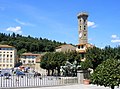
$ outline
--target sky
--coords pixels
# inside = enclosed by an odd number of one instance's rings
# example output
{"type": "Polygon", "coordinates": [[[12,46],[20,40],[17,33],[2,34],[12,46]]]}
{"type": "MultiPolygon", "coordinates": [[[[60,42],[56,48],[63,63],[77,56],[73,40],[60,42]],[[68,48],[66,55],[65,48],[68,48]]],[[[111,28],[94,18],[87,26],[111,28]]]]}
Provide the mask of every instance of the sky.
{"type": "Polygon", "coordinates": [[[40,38],[38,37],[46,38],[50,40],[55,40],[61,42],[65,42],[69,44],[72,44],[77,45],[78,43],[78,27],[77,14],[81,12],[86,12],[89,14],[88,21],[88,43],[92,44],[98,47],[102,48],[109,45],[112,47],[115,47],[120,45],[120,0],[0,0],[0,32],[3,33],[7,33],[5,34],[16,32],[14,33],[20,34],[26,36],[31,35],[29,36],[40,38]]]}

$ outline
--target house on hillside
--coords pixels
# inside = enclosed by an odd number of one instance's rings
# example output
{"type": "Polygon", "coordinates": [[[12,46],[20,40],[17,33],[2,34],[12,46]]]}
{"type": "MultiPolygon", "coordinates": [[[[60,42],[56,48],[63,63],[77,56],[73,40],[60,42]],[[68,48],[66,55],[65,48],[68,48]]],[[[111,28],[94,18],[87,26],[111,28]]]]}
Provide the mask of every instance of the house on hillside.
{"type": "Polygon", "coordinates": [[[64,45],[63,45],[56,47],[55,51],[58,52],[65,52],[72,51],[76,51],[76,47],[72,45],[68,44],[64,45]]]}

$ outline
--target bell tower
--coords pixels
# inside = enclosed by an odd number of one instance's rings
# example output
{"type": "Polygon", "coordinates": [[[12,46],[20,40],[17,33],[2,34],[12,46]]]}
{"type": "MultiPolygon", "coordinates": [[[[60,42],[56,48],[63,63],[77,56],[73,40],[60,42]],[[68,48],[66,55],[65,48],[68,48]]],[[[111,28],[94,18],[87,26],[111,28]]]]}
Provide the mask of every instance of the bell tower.
{"type": "Polygon", "coordinates": [[[87,44],[88,42],[88,33],[87,22],[88,14],[86,12],[82,12],[77,15],[78,21],[78,26],[79,40],[79,44],[87,44]]]}

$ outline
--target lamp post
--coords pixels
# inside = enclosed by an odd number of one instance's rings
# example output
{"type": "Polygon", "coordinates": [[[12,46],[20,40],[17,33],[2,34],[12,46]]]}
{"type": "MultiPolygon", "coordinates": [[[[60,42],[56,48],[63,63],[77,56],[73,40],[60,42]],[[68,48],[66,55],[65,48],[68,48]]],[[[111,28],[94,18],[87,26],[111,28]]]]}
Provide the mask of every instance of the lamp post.
{"type": "Polygon", "coordinates": [[[77,71],[81,69],[81,65],[78,65],[78,62],[75,60],[73,63],[75,76],[77,76],[77,71]]]}
{"type": "Polygon", "coordinates": [[[73,64],[74,66],[74,76],[78,75],[77,74],[77,61],[75,60],[73,64]]]}

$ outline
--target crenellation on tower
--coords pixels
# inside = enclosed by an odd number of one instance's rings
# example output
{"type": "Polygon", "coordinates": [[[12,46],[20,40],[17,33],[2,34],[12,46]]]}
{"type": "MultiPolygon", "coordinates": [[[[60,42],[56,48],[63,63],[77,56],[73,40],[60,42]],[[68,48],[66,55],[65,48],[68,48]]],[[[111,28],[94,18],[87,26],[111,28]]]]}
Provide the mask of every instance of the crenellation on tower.
{"type": "Polygon", "coordinates": [[[88,13],[86,12],[80,12],[80,14],[79,12],[77,16],[78,18],[78,19],[82,16],[88,17],[88,13]]]}

